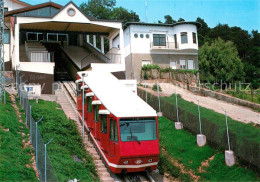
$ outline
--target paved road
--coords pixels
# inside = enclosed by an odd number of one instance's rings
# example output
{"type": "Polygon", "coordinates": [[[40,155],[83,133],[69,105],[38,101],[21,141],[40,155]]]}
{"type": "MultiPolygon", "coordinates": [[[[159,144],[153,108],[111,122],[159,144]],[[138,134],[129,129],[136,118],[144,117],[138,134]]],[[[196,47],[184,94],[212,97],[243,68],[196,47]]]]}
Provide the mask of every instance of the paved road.
{"type": "MultiPolygon", "coordinates": [[[[223,109],[227,111],[227,115],[233,119],[239,121],[246,123],[250,123],[251,122],[260,124],[260,113],[256,112],[249,108],[232,104],[209,97],[200,96],[193,93],[185,89],[183,89],[174,85],[170,83],[161,83],[159,84],[161,87],[163,92],[162,95],[167,96],[169,96],[175,93],[177,88],[177,93],[181,95],[182,98],[186,100],[194,103],[196,104],[199,102],[197,101],[199,98],[200,104],[201,106],[212,110],[219,113],[224,114],[224,113],[223,109]]],[[[148,83],[149,86],[152,87],[154,83],[148,83]]]]}

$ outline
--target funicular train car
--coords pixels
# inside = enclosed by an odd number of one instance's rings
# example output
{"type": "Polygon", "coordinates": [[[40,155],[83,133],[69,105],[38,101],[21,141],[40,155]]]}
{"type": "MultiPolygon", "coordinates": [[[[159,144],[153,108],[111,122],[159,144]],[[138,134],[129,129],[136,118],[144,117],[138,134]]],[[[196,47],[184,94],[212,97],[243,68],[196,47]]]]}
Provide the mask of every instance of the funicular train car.
{"type": "Polygon", "coordinates": [[[113,173],[138,172],[148,170],[156,170],[159,158],[158,122],[156,111],[147,104],[140,98],[123,84],[115,77],[109,73],[104,73],[89,71],[87,72],[78,72],[77,79],[77,108],[80,116],[82,116],[83,100],[84,100],[84,109],[85,127],[89,133],[92,140],[106,164],[113,173]],[[83,94],[84,89],[84,99],[82,99],[83,94]]]}

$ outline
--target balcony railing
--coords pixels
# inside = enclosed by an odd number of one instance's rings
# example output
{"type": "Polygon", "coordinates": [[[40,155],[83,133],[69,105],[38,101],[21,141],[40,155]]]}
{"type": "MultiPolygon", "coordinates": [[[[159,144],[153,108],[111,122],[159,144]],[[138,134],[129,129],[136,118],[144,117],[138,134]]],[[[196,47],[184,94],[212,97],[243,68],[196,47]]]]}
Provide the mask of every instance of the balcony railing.
{"type": "Polygon", "coordinates": [[[28,56],[30,62],[54,62],[54,54],[53,52],[43,51],[29,51],[27,52],[28,56]]]}
{"type": "Polygon", "coordinates": [[[153,43],[155,42],[151,42],[150,47],[150,48],[154,50],[159,49],[157,50],[165,49],[169,50],[167,49],[177,49],[175,50],[179,49],[179,47],[178,43],[174,42],[166,42],[165,45],[157,45],[153,43]]]}

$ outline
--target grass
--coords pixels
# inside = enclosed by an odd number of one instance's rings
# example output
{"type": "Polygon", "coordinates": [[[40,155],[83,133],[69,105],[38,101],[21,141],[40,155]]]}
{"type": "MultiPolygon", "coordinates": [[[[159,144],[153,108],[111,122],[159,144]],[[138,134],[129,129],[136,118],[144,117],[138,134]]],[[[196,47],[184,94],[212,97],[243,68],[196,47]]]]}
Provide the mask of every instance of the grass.
{"type": "Polygon", "coordinates": [[[196,175],[201,176],[200,180],[203,181],[207,180],[214,181],[255,181],[259,180],[256,173],[239,165],[238,164],[232,167],[227,167],[225,164],[224,151],[220,151],[212,148],[207,145],[203,147],[197,147],[196,141],[196,137],[186,131],[182,130],[176,130],[173,122],[163,117],[159,119],[159,132],[160,146],[161,150],[165,149],[169,155],[165,155],[161,152],[159,168],[165,172],[167,172],[183,181],[192,181],[187,175],[181,174],[180,169],[170,163],[170,157],[176,160],[180,163],[184,165],[188,169],[192,169],[196,175]],[[215,154],[215,158],[209,163],[209,167],[205,166],[204,172],[199,171],[199,166],[200,168],[202,162],[208,159],[213,156],[215,154]]]}
{"type": "Polygon", "coordinates": [[[59,105],[54,102],[39,100],[39,103],[34,105],[32,110],[33,116],[36,120],[43,116],[43,121],[39,125],[39,130],[43,137],[44,143],[47,143],[50,139],[54,137],[54,140],[49,144],[47,149],[49,157],[52,163],[53,167],[56,172],[59,181],[67,181],[75,178],[81,181],[99,181],[92,158],[87,153],[82,143],[81,137],[77,130],[77,127],[74,121],[66,118],[66,116],[59,105]],[[74,160],[73,156],[77,156],[80,162],[74,160]]]}
{"type": "MultiPolygon", "coordinates": [[[[254,127],[252,123],[248,124],[242,123],[232,119],[229,116],[228,119],[229,129],[232,131],[237,131],[236,136],[242,139],[242,138],[246,138],[254,141],[258,143],[260,142],[260,132],[259,128],[254,127]]],[[[216,124],[222,126],[225,130],[226,126],[225,119],[225,115],[223,114],[218,113],[206,108],[202,107],[200,107],[201,118],[203,119],[203,118],[207,119],[216,124]]],[[[198,107],[196,104],[187,101],[178,96],[178,107],[185,111],[189,113],[191,113],[196,116],[198,116],[198,107]]],[[[174,103],[175,105],[176,100],[175,95],[170,96],[172,97],[163,97],[162,99],[167,102],[170,103],[174,103]]],[[[202,133],[204,128],[205,131],[206,130],[205,125],[203,129],[202,127],[202,133]]],[[[203,124],[202,122],[202,126],[203,128],[203,124]]]]}
{"type": "Polygon", "coordinates": [[[31,154],[32,152],[30,147],[24,148],[24,144],[23,144],[22,140],[28,141],[28,137],[29,131],[26,127],[24,123],[20,123],[15,111],[11,104],[11,100],[9,94],[7,94],[7,102],[6,106],[0,103],[0,181],[38,181],[35,172],[32,167],[26,167],[32,164],[31,160],[32,156],[31,154]],[[25,136],[24,136],[20,133],[25,133],[25,136]]]}

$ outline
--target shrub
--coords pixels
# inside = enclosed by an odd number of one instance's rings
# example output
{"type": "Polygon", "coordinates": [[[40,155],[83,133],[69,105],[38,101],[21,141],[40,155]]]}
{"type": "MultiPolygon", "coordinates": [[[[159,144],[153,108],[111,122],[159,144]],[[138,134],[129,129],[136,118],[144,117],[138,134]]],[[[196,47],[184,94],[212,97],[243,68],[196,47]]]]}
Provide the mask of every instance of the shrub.
{"type": "MultiPolygon", "coordinates": [[[[154,84],[152,88],[152,90],[157,92],[157,84],[154,84]]],[[[159,84],[158,86],[159,92],[162,92],[162,90],[159,84]]]]}

